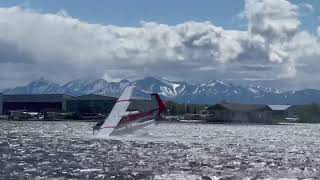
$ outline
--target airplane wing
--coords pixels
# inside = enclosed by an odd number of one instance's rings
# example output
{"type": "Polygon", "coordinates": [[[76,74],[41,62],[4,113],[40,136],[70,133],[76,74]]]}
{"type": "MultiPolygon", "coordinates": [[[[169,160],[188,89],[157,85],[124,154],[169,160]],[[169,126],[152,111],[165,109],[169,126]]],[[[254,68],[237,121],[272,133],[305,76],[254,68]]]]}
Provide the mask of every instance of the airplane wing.
{"type": "Polygon", "coordinates": [[[123,92],[120,97],[117,101],[113,108],[111,112],[100,128],[99,133],[98,131],[98,136],[106,136],[110,135],[117,126],[123,116],[127,115],[127,108],[129,107],[130,103],[130,99],[132,95],[133,91],[133,90],[135,86],[128,86],[123,92]]]}

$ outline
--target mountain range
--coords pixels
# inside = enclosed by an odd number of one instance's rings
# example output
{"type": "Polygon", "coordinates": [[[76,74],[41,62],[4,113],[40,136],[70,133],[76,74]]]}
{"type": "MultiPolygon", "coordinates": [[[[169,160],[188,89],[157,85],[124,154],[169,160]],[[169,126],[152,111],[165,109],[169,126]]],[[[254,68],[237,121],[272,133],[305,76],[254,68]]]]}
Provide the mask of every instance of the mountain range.
{"type": "MultiPolygon", "coordinates": [[[[173,81],[151,77],[147,77],[134,81],[137,87],[134,93],[134,97],[148,97],[148,93],[157,93],[161,95],[164,100],[171,100],[180,103],[213,104],[223,101],[232,102],[264,104],[305,104],[315,102],[320,102],[320,90],[310,89],[295,91],[289,91],[283,92],[273,88],[268,88],[260,86],[239,86],[229,83],[217,80],[213,80],[205,83],[193,84],[183,81],[173,81]]],[[[118,97],[124,88],[133,82],[124,79],[118,82],[109,82],[103,79],[88,80],[80,79],[74,80],[62,85],[50,81],[43,78],[41,78],[24,86],[3,90],[3,94],[66,94],[76,96],[87,94],[94,94],[118,97]]]]}

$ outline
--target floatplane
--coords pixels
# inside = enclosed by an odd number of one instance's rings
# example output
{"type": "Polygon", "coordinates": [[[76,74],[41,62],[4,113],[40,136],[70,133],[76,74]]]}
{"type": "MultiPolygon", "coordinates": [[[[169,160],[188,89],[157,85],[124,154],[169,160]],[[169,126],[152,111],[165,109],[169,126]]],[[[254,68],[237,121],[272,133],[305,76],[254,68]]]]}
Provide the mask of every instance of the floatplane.
{"type": "Polygon", "coordinates": [[[135,87],[134,85],[129,85],[131,86],[126,87],[114,106],[108,117],[104,121],[97,123],[94,129],[98,130],[97,137],[106,137],[112,135],[118,135],[125,132],[133,131],[156,122],[162,118],[162,116],[166,109],[165,105],[158,94],[151,94],[151,100],[158,105],[156,107],[144,112],[136,111],[128,111],[128,108],[133,99],[132,98],[133,91],[135,87]]]}

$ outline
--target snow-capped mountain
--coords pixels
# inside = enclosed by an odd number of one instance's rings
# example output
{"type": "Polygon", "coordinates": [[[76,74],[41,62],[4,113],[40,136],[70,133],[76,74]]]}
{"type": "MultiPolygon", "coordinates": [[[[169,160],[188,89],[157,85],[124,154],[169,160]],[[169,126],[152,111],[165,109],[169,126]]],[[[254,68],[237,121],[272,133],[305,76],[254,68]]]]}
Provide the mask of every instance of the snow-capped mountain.
{"type": "Polygon", "coordinates": [[[276,93],[274,94],[282,93],[282,91],[278,89],[275,88],[265,87],[258,85],[250,85],[248,88],[249,90],[255,94],[259,94],[260,92],[271,93],[276,93]]]}
{"type": "Polygon", "coordinates": [[[109,82],[103,79],[90,80],[86,80],[78,79],[79,80],[74,80],[67,83],[61,87],[62,91],[66,93],[66,94],[75,95],[74,93],[67,93],[70,92],[78,92],[75,94],[95,94],[113,96],[119,96],[119,95],[125,87],[129,85],[131,82],[127,80],[123,80],[119,82],[109,82]]]}
{"type": "Polygon", "coordinates": [[[11,94],[59,94],[64,93],[60,85],[47,80],[43,78],[40,79],[35,81],[34,81],[25,86],[18,87],[11,89],[6,89],[2,92],[4,93],[11,94]]]}
{"type": "MultiPolygon", "coordinates": [[[[247,87],[237,86],[223,81],[215,80],[200,84],[192,84],[181,81],[173,81],[149,77],[148,77],[135,81],[137,87],[134,93],[134,96],[139,97],[148,97],[148,93],[159,93],[164,99],[184,103],[213,104],[221,101],[225,101],[246,103],[281,104],[304,104],[314,102],[320,102],[320,91],[308,89],[306,90],[282,92],[276,89],[259,86],[251,86],[247,87]]],[[[96,94],[118,97],[125,87],[132,83],[128,80],[122,80],[118,82],[109,82],[103,79],[86,80],[80,79],[71,81],[63,85],[60,85],[49,81],[42,78],[28,84],[28,85],[11,89],[7,89],[2,93],[9,94],[53,94],[62,93],[76,96],[86,94],[96,94]]]]}
{"type": "Polygon", "coordinates": [[[153,92],[158,93],[163,96],[170,98],[170,97],[174,97],[179,96],[184,90],[185,86],[186,85],[181,82],[177,82],[153,78],[154,77],[146,77],[146,78],[139,80],[136,81],[136,86],[143,92],[147,93],[151,93],[153,92]]]}

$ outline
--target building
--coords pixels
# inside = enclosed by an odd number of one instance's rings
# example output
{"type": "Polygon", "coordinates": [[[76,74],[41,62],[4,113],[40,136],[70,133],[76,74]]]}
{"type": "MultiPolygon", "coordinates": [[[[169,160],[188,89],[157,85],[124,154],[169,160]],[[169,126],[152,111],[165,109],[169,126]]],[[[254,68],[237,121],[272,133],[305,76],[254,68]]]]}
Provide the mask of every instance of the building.
{"type": "Polygon", "coordinates": [[[278,119],[279,120],[287,118],[290,116],[289,107],[290,109],[291,105],[268,105],[272,110],[272,114],[274,119],[278,119]]]}
{"type": "Polygon", "coordinates": [[[2,103],[0,103],[2,107],[2,114],[7,115],[9,115],[11,111],[20,111],[20,110],[32,112],[64,112],[66,109],[66,105],[65,100],[71,97],[71,96],[60,94],[29,94],[27,95],[1,95],[2,103]]]}
{"type": "MultiPolygon", "coordinates": [[[[39,94],[17,95],[6,95],[0,94],[0,113],[6,115],[10,115],[10,111],[17,111],[40,112],[73,112],[79,114],[89,114],[93,113],[100,114],[106,114],[110,113],[113,107],[117,100],[117,98],[113,97],[97,95],[92,94],[75,97],[70,96],[61,94],[39,94]]],[[[128,108],[128,111],[135,111],[146,112],[159,106],[156,102],[149,99],[133,99],[131,103],[128,108]]]]}
{"type": "Polygon", "coordinates": [[[272,122],[272,110],[269,106],[265,105],[253,105],[233,103],[220,103],[222,104],[218,104],[208,107],[205,113],[210,114],[214,116],[209,116],[212,118],[207,119],[207,122],[225,122],[246,123],[258,123],[271,124],[272,122]]]}
{"type": "MultiPolygon", "coordinates": [[[[88,94],[90,95],[85,95],[66,99],[66,111],[68,112],[85,113],[99,113],[106,114],[110,113],[117,100],[117,98],[108,96],[97,95],[93,94],[88,94]]],[[[131,103],[128,108],[128,111],[136,111],[145,112],[151,110],[149,109],[154,109],[158,106],[156,102],[149,99],[133,99],[131,103]]]]}
{"type": "Polygon", "coordinates": [[[133,99],[128,108],[128,111],[132,111],[147,112],[151,110],[156,109],[158,108],[158,104],[156,100],[146,99],[133,99]]]}
{"type": "Polygon", "coordinates": [[[85,95],[76,97],[72,97],[65,100],[66,102],[66,111],[69,112],[73,112],[81,114],[88,113],[97,113],[106,114],[110,113],[111,110],[117,100],[117,98],[113,97],[98,95],[92,94],[88,94],[90,95],[85,95]]]}

